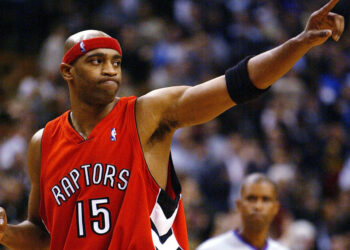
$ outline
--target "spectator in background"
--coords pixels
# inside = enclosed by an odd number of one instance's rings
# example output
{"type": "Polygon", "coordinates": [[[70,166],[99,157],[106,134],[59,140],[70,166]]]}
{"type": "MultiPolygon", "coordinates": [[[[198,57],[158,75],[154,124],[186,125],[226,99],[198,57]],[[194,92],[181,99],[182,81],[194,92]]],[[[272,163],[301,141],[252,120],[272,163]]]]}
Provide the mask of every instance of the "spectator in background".
{"type": "Polygon", "coordinates": [[[196,250],[214,250],[218,249],[223,250],[246,250],[250,249],[283,250],[288,249],[268,237],[269,229],[271,224],[279,209],[279,205],[276,184],[271,180],[262,174],[250,174],[244,181],[241,188],[241,197],[236,202],[237,207],[241,220],[241,226],[233,231],[232,230],[206,241],[199,246],[196,250]]]}
{"type": "Polygon", "coordinates": [[[45,78],[52,81],[56,79],[59,75],[59,69],[60,61],[64,54],[64,44],[66,35],[66,31],[64,25],[58,25],[44,42],[40,52],[39,59],[39,64],[38,66],[40,70],[41,75],[45,78]]]}
{"type": "Polygon", "coordinates": [[[289,226],[286,233],[287,233],[286,238],[284,238],[282,242],[288,246],[292,250],[311,250],[315,249],[316,239],[316,228],[309,222],[305,220],[298,220],[289,225],[289,226]]]}

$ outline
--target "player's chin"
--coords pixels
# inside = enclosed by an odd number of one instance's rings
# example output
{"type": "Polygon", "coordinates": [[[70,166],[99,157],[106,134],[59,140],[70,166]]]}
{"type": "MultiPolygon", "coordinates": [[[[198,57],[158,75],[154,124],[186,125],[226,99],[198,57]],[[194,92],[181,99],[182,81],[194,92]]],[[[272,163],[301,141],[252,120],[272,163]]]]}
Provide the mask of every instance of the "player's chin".
{"type": "Polygon", "coordinates": [[[119,84],[115,82],[110,82],[112,83],[104,84],[103,84],[99,86],[101,94],[101,95],[105,95],[107,99],[110,98],[114,98],[116,95],[119,89],[119,84]]]}
{"type": "Polygon", "coordinates": [[[95,105],[100,105],[104,106],[109,104],[113,102],[115,100],[117,92],[118,89],[113,90],[103,91],[98,94],[96,94],[94,98],[93,97],[95,105]]]}
{"type": "Polygon", "coordinates": [[[265,224],[267,223],[263,221],[251,220],[250,222],[249,220],[250,229],[253,231],[260,232],[265,229],[267,224],[265,224]]]}
{"type": "Polygon", "coordinates": [[[116,97],[117,93],[117,90],[115,91],[108,92],[108,94],[106,94],[102,101],[103,102],[106,104],[108,104],[114,101],[116,97]]]}
{"type": "Polygon", "coordinates": [[[252,215],[249,219],[250,224],[256,225],[258,227],[262,227],[267,223],[267,219],[264,216],[260,215],[252,215]]]}

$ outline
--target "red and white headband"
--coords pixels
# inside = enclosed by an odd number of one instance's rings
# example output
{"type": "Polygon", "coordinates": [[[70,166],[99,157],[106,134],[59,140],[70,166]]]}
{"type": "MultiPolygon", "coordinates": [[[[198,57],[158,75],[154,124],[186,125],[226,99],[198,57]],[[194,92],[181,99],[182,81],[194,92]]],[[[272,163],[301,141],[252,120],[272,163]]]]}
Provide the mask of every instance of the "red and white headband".
{"type": "Polygon", "coordinates": [[[81,41],[76,44],[71,48],[70,48],[64,56],[62,63],[66,63],[69,64],[75,60],[89,51],[92,50],[99,48],[108,48],[113,49],[117,51],[122,55],[122,52],[121,47],[119,43],[116,39],[109,37],[96,37],[98,38],[93,38],[81,41]]]}

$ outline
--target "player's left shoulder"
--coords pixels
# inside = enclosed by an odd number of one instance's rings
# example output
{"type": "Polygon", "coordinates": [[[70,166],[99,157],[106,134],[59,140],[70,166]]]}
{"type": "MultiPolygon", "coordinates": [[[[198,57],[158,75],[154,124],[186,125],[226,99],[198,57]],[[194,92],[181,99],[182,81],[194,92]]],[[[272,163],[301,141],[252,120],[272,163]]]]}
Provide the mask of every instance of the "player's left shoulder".
{"type": "Polygon", "coordinates": [[[268,239],[268,245],[267,250],[290,250],[289,248],[283,245],[277,241],[272,239],[268,239]]]}

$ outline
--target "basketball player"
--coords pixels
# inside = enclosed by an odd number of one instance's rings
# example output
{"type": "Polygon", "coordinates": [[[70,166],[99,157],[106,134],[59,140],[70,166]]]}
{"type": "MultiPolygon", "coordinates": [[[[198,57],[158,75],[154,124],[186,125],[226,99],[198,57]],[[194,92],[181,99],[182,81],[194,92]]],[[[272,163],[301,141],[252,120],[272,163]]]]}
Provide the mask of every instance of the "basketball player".
{"type": "Polygon", "coordinates": [[[344,29],[344,17],[329,12],[339,0],[331,0],[326,5],[311,16],[303,32],[275,49],[244,60],[236,66],[226,71],[225,75],[193,87],[181,86],[159,89],[138,98],[134,97],[115,98],[121,82],[121,66],[122,50],[117,40],[102,32],[89,30],[77,33],[68,38],[65,45],[65,54],[60,67],[61,74],[67,82],[70,92],[71,110],[51,122],[33,136],[28,149],[28,167],[32,185],[28,205],[28,219],[19,225],[8,225],[5,211],[0,209],[0,243],[10,248],[19,249],[92,249],[156,249],[188,249],[187,234],[181,196],[181,189],[175,174],[170,156],[170,147],[173,135],[178,128],[207,122],[231,107],[254,98],[265,92],[270,85],[285,74],[308,50],[325,42],[330,37],[338,41],[344,29]]]}
{"type": "Polygon", "coordinates": [[[273,220],[279,209],[279,203],[277,200],[277,189],[276,184],[272,182],[269,178],[262,174],[250,174],[243,182],[241,189],[241,197],[236,202],[237,209],[241,218],[241,228],[228,232],[210,239],[201,244],[196,250],[214,250],[218,249],[223,250],[249,250],[253,249],[276,250],[286,250],[288,249],[268,237],[269,227],[273,220]]]}

